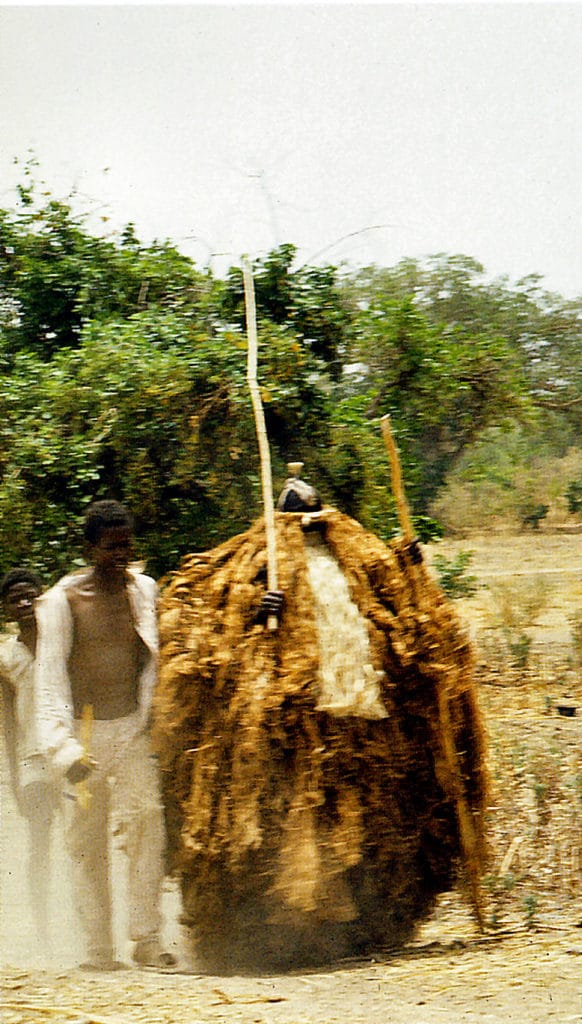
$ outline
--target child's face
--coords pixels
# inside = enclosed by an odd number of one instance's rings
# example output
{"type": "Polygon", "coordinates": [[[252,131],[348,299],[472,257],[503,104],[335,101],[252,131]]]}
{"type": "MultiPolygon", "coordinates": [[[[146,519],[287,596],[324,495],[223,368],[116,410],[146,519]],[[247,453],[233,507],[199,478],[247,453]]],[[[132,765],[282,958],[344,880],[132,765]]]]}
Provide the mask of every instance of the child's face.
{"type": "Polygon", "coordinates": [[[91,561],[95,568],[107,573],[117,573],[125,570],[133,556],[133,543],[132,532],[127,526],[107,528],[103,530],[97,542],[91,546],[91,561]]]}
{"type": "Polygon", "coordinates": [[[34,619],[34,602],[39,595],[39,591],[32,583],[26,582],[20,582],[11,586],[4,598],[4,608],[6,617],[9,621],[13,621],[20,625],[24,625],[34,619]]]}

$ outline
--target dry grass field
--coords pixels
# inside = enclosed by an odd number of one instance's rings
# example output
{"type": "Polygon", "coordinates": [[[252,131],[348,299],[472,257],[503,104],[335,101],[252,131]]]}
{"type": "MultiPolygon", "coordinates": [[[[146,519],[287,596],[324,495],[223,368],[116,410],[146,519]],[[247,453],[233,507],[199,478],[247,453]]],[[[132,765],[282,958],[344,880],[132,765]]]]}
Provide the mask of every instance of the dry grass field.
{"type": "MultiPolygon", "coordinates": [[[[487,927],[484,935],[478,931],[461,889],[445,895],[412,944],[402,950],[381,950],[371,959],[336,964],[325,970],[280,975],[212,977],[191,972],[168,975],[130,970],[90,978],[78,971],[73,919],[66,897],[58,904],[53,964],[43,970],[28,953],[26,909],[14,877],[22,867],[22,834],[8,798],[3,804],[3,871],[4,891],[2,947],[4,966],[3,1024],[34,1024],[52,1020],[64,1024],[200,1024],[204,1022],[259,1024],[468,1024],[476,1021],[486,1024],[570,1024],[582,1022],[582,615],[582,536],[574,533],[550,533],[539,530],[513,536],[491,535],[439,542],[424,549],[429,563],[438,554],[452,561],[463,550],[473,553],[465,574],[476,576],[477,591],[454,604],[474,640],[481,705],[486,719],[491,794],[488,815],[490,861],[484,883],[487,927]]],[[[169,919],[168,937],[176,943],[178,934],[169,919]]],[[[174,905],[168,893],[170,919],[174,905]]]]}
{"type": "Polygon", "coordinates": [[[570,911],[582,918],[582,674],[582,537],[577,533],[543,533],[540,529],[515,536],[477,536],[461,542],[441,542],[428,548],[430,561],[438,553],[453,561],[461,550],[472,552],[465,574],[474,576],[478,588],[473,596],[456,601],[458,612],[471,632],[476,651],[481,704],[487,723],[491,796],[489,814],[490,872],[486,879],[490,924],[494,927],[521,919],[527,924],[560,919],[570,911]]]}

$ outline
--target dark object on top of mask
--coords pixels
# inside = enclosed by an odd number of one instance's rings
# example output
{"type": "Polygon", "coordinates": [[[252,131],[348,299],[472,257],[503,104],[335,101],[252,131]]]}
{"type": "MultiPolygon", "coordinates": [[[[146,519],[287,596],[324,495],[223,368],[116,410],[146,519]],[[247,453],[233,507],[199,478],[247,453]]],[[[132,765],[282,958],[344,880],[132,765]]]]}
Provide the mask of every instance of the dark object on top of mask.
{"type": "Polygon", "coordinates": [[[289,512],[311,512],[320,511],[322,507],[321,497],[316,489],[298,477],[304,463],[288,463],[289,475],[279,496],[276,507],[278,511],[289,512]]]}

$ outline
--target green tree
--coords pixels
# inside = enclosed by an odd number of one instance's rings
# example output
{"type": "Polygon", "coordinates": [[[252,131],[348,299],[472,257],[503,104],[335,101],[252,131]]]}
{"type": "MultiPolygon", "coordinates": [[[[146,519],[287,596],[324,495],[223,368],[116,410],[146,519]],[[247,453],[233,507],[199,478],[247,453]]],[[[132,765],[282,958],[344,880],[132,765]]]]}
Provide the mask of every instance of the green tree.
{"type": "Polygon", "coordinates": [[[578,438],[581,424],[582,399],[582,299],[566,300],[544,289],[540,275],[531,274],[511,286],[506,276],[489,281],[481,264],[468,256],[440,254],[425,260],[404,260],[392,268],[367,268],[343,280],[346,301],[354,308],[366,308],[377,300],[398,302],[407,296],[432,326],[454,332],[461,331],[466,337],[477,336],[502,339],[518,361],[524,376],[529,399],[528,406],[547,414],[548,431],[558,437],[561,433],[564,450],[578,438]]]}
{"type": "MultiPolygon", "coordinates": [[[[241,270],[233,267],[224,281],[201,272],[169,242],[141,245],[131,224],[118,236],[97,236],[76,209],[78,196],[59,201],[36,184],[28,167],[15,210],[0,210],[0,392],[4,412],[0,428],[0,556],[4,566],[25,558],[47,573],[60,572],[81,554],[77,523],[85,505],[95,497],[117,496],[133,506],[143,552],[157,573],[173,567],[183,552],[210,546],[248,525],[261,511],[261,487],[255,429],[247,383],[244,299],[241,270]]],[[[522,423],[534,459],[533,443],[564,450],[579,438],[582,385],[581,305],[543,291],[539,278],[529,277],[511,288],[505,279],[488,281],[480,264],[468,257],[439,255],[426,261],[405,260],[391,268],[295,267],[296,248],[287,243],[253,263],[260,335],[259,376],[271,448],[275,492],[286,476],[286,461],[304,461],[307,476],[321,491],[325,501],[343,508],[383,537],[397,529],[380,416],[390,412],[416,522],[431,527],[425,514],[455,467],[500,430],[522,423]]]]}
{"type": "MultiPolygon", "coordinates": [[[[85,326],[76,349],[60,349],[48,363],[32,353],[16,353],[10,372],[0,376],[0,391],[5,412],[0,428],[0,505],[4,511],[2,550],[4,564],[31,557],[44,573],[60,571],[72,556],[81,557],[77,523],[87,502],[107,495],[126,501],[134,511],[141,548],[156,572],[167,571],[189,550],[207,548],[247,526],[261,511],[261,489],[254,421],[246,379],[246,340],[239,332],[224,330],[215,338],[202,332],[183,314],[145,312],[121,321],[91,322],[85,326]],[[18,538],[10,529],[15,514],[19,524],[18,538]]],[[[306,452],[325,451],[326,397],[314,371],[314,358],[283,331],[273,327],[270,338],[261,340],[270,355],[264,364],[270,381],[262,393],[276,448],[274,468],[280,480],[284,479],[291,440],[306,452]]]]}
{"type": "Polygon", "coordinates": [[[124,231],[119,242],[94,236],[86,229],[84,216],[75,214],[69,203],[49,197],[37,197],[34,186],[20,189],[21,205],[16,211],[0,210],[0,330],[5,354],[21,350],[33,351],[46,360],[61,348],[71,348],[79,344],[82,327],[89,320],[131,315],[149,308],[172,310],[186,309],[205,323],[212,322],[212,284],[208,277],[197,272],[189,259],[181,255],[169,242],[155,243],[147,247],[140,246],[130,224],[124,231]],[[2,308],[11,314],[2,316],[2,308]]]}
{"type": "MultiPolygon", "coordinates": [[[[258,316],[274,324],[287,326],[294,332],[298,341],[324,362],[332,378],[337,380],[341,374],[341,362],[350,325],[349,311],[345,306],[338,286],[337,271],[334,266],[292,268],[296,253],[295,245],[285,244],[253,263],[253,274],[258,316]]],[[[241,269],[231,268],[223,290],[221,313],[225,320],[235,322],[242,327],[244,323],[244,290],[241,269]]]]}
{"type": "Polygon", "coordinates": [[[426,513],[434,496],[463,451],[472,444],[485,428],[520,413],[527,397],[520,358],[502,336],[478,332],[456,323],[434,324],[410,295],[401,299],[379,296],[368,303],[356,318],[352,355],[364,368],[361,386],[369,398],[368,415],[373,419],[389,412],[398,435],[417,512],[426,513]]]}

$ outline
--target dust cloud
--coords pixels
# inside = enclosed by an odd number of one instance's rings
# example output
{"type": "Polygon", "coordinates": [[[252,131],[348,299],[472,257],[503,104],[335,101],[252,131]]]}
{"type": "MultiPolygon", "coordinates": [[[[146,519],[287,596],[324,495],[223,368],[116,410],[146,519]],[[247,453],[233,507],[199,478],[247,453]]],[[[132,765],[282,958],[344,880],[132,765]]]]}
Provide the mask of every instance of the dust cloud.
{"type": "MultiPolygon", "coordinates": [[[[28,842],[26,822],[19,814],[9,784],[5,747],[3,741],[0,745],[0,966],[68,970],[85,960],[86,953],[73,898],[70,864],[64,841],[64,825],[62,811],[57,812],[53,821],[51,840],[51,867],[48,906],[48,942],[41,944],[36,933],[26,877],[28,842]]],[[[112,886],[114,894],[114,928],[117,959],[130,963],[131,945],[127,938],[127,912],[125,903],[126,881],[126,865],[124,856],[112,840],[112,886]]],[[[179,900],[175,886],[167,881],[161,905],[166,923],[164,934],[166,950],[177,953],[183,935],[178,924],[179,900]]]]}
{"type": "Polygon", "coordinates": [[[72,901],[70,871],[63,839],[63,820],[60,811],[54,817],[51,839],[51,867],[48,906],[49,926],[48,941],[44,948],[36,933],[26,874],[26,865],[28,854],[28,837],[26,823],[18,812],[7,778],[5,749],[1,746],[2,767],[0,786],[1,855],[0,870],[0,959],[2,964],[42,968],[49,966],[69,966],[82,959],[83,949],[72,901]]]}

